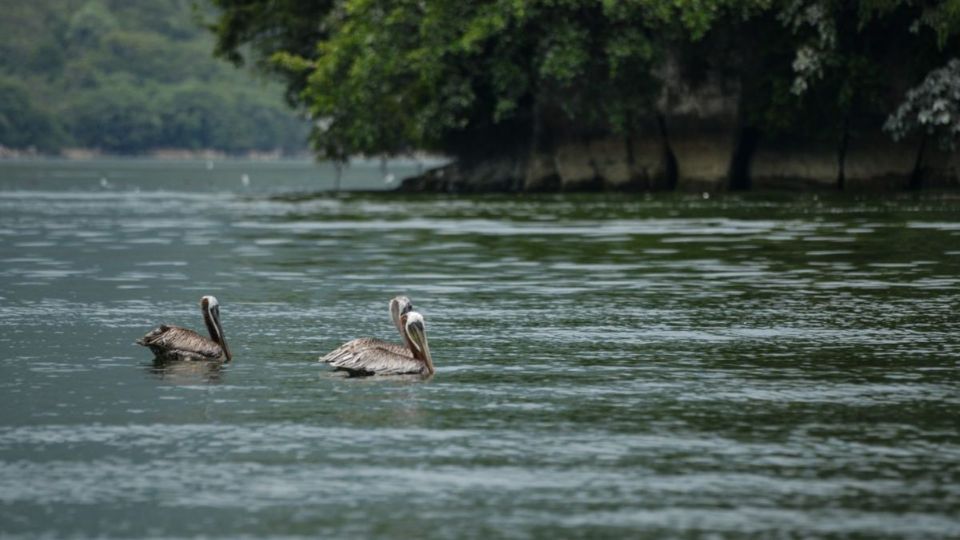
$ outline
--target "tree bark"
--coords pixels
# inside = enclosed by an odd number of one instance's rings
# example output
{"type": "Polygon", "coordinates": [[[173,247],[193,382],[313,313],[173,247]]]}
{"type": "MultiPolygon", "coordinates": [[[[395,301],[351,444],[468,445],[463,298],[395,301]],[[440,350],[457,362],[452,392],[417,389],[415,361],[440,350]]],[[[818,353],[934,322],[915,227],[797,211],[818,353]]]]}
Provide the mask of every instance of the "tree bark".
{"type": "Polygon", "coordinates": [[[638,186],[639,182],[639,179],[636,174],[636,161],[634,149],[634,130],[632,124],[628,122],[628,126],[624,135],[625,155],[626,155],[628,175],[628,186],[638,186]]]}
{"type": "Polygon", "coordinates": [[[728,175],[728,181],[729,189],[735,191],[749,190],[752,186],[752,181],[750,169],[754,154],[759,140],[760,134],[758,128],[741,123],[737,135],[737,139],[731,159],[728,175]]]}
{"type": "Polygon", "coordinates": [[[844,114],[841,137],[838,150],[838,164],[837,187],[839,191],[844,191],[846,186],[845,167],[846,157],[849,145],[850,119],[849,111],[844,114]]]}
{"type": "Polygon", "coordinates": [[[668,132],[664,115],[659,112],[656,117],[663,147],[664,177],[666,190],[673,190],[677,187],[679,173],[677,160],[670,144],[668,132]]]}
{"type": "Polygon", "coordinates": [[[925,131],[921,137],[921,141],[917,153],[914,166],[908,184],[908,188],[912,190],[918,190],[922,188],[923,178],[924,174],[923,167],[923,160],[926,146],[928,139],[928,135],[925,131]]]}
{"type": "Polygon", "coordinates": [[[555,150],[555,146],[552,129],[545,124],[544,112],[540,103],[536,101],[532,107],[532,119],[530,123],[530,139],[525,164],[521,169],[527,169],[519,189],[531,191],[559,191],[561,187],[561,180],[553,162],[555,150]],[[539,160],[550,160],[550,172],[545,176],[538,176],[544,172],[539,169],[539,160]],[[530,171],[539,177],[532,178],[530,171]]]}

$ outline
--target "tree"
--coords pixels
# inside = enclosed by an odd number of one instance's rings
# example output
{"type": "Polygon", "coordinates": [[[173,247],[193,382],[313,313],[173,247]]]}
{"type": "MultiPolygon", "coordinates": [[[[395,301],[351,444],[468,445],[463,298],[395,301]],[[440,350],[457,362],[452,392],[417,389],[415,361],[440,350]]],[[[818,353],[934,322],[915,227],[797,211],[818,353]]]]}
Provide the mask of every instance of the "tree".
{"type": "Polygon", "coordinates": [[[780,116],[779,126],[810,139],[823,139],[835,144],[837,156],[837,187],[844,189],[846,157],[851,140],[863,134],[879,134],[885,118],[897,105],[895,96],[941,62],[951,39],[960,29],[956,15],[959,4],[952,0],[919,4],[907,1],[869,0],[850,2],[831,0],[796,0],[785,4],[778,16],[792,33],[794,54],[788,97],[782,94],[787,86],[781,85],[781,93],[771,116],[780,116]]]}
{"type": "Polygon", "coordinates": [[[143,153],[157,147],[205,149],[210,148],[239,153],[255,150],[271,150],[281,147],[295,153],[306,146],[305,121],[283,104],[281,85],[251,76],[209,56],[215,40],[196,18],[205,11],[192,0],[153,0],[149,2],[130,2],[126,0],[0,0],[0,85],[3,132],[0,144],[21,148],[35,147],[45,152],[55,152],[66,146],[79,145],[116,153],[143,153]]]}
{"type": "Polygon", "coordinates": [[[896,139],[901,139],[914,131],[921,131],[924,135],[936,137],[942,148],[952,150],[960,134],[960,59],[952,59],[947,65],[932,71],[925,77],[922,83],[908,92],[903,103],[887,120],[885,128],[896,139]]]}
{"type": "Polygon", "coordinates": [[[943,67],[932,71],[926,76],[921,84],[907,92],[905,100],[887,119],[884,128],[897,140],[903,139],[913,132],[920,132],[921,141],[909,187],[919,188],[922,182],[922,164],[928,138],[935,138],[943,149],[955,150],[956,139],[960,138],[960,59],[954,58],[943,67]]]}
{"type": "Polygon", "coordinates": [[[0,146],[15,148],[22,148],[33,147],[42,151],[48,151],[57,147],[63,140],[65,136],[47,112],[36,106],[27,89],[16,81],[0,78],[0,146]]]}
{"type": "Polygon", "coordinates": [[[241,46],[249,44],[261,60],[285,76],[289,94],[318,121],[313,140],[319,152],[339,160],[352,153],[393,154],[412,149],[442,150],[469,159],[486,153],[490,140],[500,141],[496,152],[536,136],[542,123],[559,118],[584,130],[628,130],[641,112],[648,113],[656,97],[655,66],[672,40],[703,37],[718,17],[744,17],[766,2],[737,2],[716,0],[695,6],[663,0],[645,0],[629,4],[580,0],[544,2],[501,0],[491,2],[350,0],[335,8],[321,5],[314,12],[314,20],[298,18],[294,10],[276,10],[259,19],[267,2],[250,0],[243,2],[214,1],[223,10],[217,25],[219,54],[236,59],[242,58],[241,46]],[[311,44],[297,41],[305,36],[318,40],[311,44]]]}
{"type": "Polygon", "coordinates": [[[283,77],[287,85],[287,96],[291,104],[299,102],[298,94],[305,85],[305,76],[297,71],[276,69],[270,60],[275,53],[284,53],[305,58],[314,58],[317,43],[330,35],[325,19],[333,10],[335,4],[334,0],[319,0],[307,2],[296,0],[209,0],[220,11],[217,21],[207,26],[216,35],[215,54],[240,66],[248,60],[248,55],[253,55],[253,63],[261,69],[283,77]]]}
{"type": "Polygon", "coordinates": [[[119,82],[110,86],[108,92],[100,90],[86,92],[72,102],[71,107],[67,112],[70,120],[69,128],[74,139],[80,145],[115,153],[137,153],[154,146],[160,140],[161,128],[161,119],[149,94],[143,88],[119,82]]]}

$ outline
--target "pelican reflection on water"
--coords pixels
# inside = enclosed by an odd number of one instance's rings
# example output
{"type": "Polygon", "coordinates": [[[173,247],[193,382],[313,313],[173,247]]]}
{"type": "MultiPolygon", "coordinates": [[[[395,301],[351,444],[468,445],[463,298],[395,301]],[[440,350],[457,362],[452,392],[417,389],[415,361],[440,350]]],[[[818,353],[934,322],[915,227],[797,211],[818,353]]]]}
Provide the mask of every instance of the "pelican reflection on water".
{"type": "Polygon", "coordinates": [[[159,381],[179,386],[188,386],[218,384],[222,381],[226,363],[218,361],[183,361],[155,358],[149,363],[143,365],[144,371],[149,375],[159,381]]]}
{"type": "Polygon", "coordinates": [[[225,339],[223,329],[220,321],[219,304],[215,296],[202,296],[200,304],[204,319],[210,338],[203,336],[192,330],[163,324],[148,333],[135,343],[149,348],[154,354],[158,360],[169,361],[183,360],[202,361],[230,361],[232,356],[225,339]]]}
{"type": "Polygon", "coordinates": [[[321,362],[329,364],[338,370],[346,371],[351,375],[393,375],[416,374],[430,377],[435,370],[426,336],[423,316],[414,310],[408,297],[400,296],[390,300],[390,315],[402,338],[404,345],[397,344],[373,338],[359,338],[348,342],[319,359],[321,362]]]}

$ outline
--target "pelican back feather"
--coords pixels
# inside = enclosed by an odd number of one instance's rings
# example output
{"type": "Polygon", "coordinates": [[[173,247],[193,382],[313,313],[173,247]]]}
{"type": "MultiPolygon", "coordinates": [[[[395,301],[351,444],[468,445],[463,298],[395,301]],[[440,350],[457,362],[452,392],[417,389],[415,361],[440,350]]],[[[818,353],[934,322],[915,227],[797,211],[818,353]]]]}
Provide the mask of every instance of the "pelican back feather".
{"type": "Polygon", "coordinates": [[[410,350],[403,346],[378,339],[366,338],[360,338],[348,342],[320,359],[321,362],[329,364],[339,370],[346,371],[354,375],[384,375],[417,374],[424,373],[426,368],[424,363],[414,358],[410,350]]]}
{"type": "Polygon", "coordinates": [[[137,340],[137,344],[147,347],[160,359],[179,360],[217,360],[224,356],[224,352],[221,346],[214,341],[191,330],[174,326],[162,325],[148,333],[142,338],[137,340]]]}

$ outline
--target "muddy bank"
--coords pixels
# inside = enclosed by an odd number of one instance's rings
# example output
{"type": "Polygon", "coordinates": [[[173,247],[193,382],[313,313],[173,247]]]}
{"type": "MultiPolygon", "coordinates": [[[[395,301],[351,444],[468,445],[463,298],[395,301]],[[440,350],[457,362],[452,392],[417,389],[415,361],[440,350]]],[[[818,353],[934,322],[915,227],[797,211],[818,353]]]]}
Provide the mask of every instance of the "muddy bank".
{"type": "Polygon", "coordinates": [[[806,189],[891,190],[924,187],[934,188],[960,187],[960,155],[935,148],[922,148],[924,141],[916,140],[895,143],[881,136],[857,138],[848,142],[845,152],[824,143],[799,140],[757,140],[748,154],[738,150],[737,130],[698,129],[693,125],[673,132],[638,134],[631,137],[611,137],[559,143],[553,151],[501,156],[470,163],[454,162],[403,181],[400,190],[414,192],[491,192],[596,191],[697,190],[716,191],[757,188],[806,189]]]}

